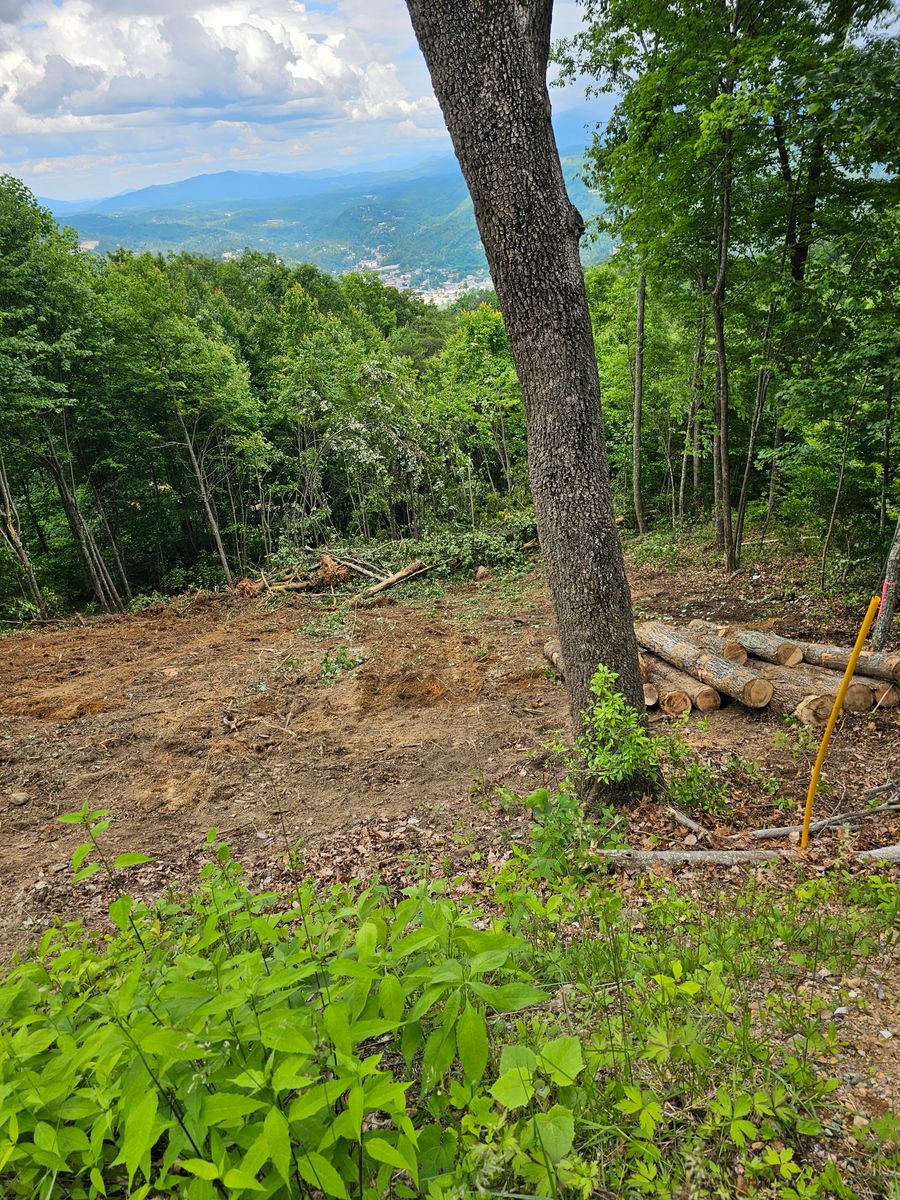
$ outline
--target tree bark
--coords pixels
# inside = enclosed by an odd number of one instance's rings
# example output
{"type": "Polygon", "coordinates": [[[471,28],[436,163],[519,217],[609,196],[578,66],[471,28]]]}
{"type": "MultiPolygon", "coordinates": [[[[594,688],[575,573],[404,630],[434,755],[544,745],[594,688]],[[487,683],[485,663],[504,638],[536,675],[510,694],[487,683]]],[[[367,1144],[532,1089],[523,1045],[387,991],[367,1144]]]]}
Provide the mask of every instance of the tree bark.
{"type": "Polygon", "coordinates": [[[638,280],[633,403],[632,448],[632,481],[633,505],[637,530],[640,536],[644,536],[647,532],[643,504],[641,478],[641,451],[642,429],[644,343],[646,290],[646,273],[641,269],[638,280]]]}
{"type": "Polygon", "coordinates": [[[552,0],[407,0],[407,6],[470,193],[521,387],[528,431],[530,476],[540,538],[557,619],[575,728],[591,699],[590,682],[599,662],[617,672],[619,690],[639,712],[644,705],[631,612],[631,599],[614,519],[593,336],[579,253],[584,221],[567,196],[551,122],[546,76],[549,55],[552,0]]]}
{"type": "Polygon", "coordinates": [[[887,642],[897,603],[897,589],[900,584],[900,517],[898,519],[886,565],[882,591],[882,601],[872,633],[872,642],[877,650],[882,650],[887,642]]]}
{"type": "Polygon", "coordinates": [[[16,504],[9,483],[3,455],[0,448],[0,516],[2,516],[2,532],[20,565],[30,597],[44,619],[48,618],[48,610],[28,553],[21,536],[21,525],[16,504]]]}
{"type": "Polygon", "coordinates": [[[211,501],[204,472],[196,454],[193,442],[174,394],[171,398],[173,408],[182,433],[187,451],[200,493],[208,528],[212,537],[228,587],[233,587],[233,577],[225,550],[218,522],[211,501]]]}
{"type": "Polygon", "coordinates": [[[885,423],[882,456],[882,473],[879,508],[879,534],[883,535],[887,526],[887,499],[892,479],[892,460],[893,410],[893,375],[889,374],[886,382],[885,397],[885,423]]]}

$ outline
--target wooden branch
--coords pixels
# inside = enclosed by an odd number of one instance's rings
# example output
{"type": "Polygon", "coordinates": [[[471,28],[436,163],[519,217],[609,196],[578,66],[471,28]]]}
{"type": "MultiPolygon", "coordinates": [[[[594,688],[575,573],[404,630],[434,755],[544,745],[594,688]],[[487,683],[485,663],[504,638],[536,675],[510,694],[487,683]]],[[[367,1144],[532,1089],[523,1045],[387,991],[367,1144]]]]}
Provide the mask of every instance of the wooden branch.
{"type": "Polygon", "coordinates": [[[717,655],[707,653],[690,638],[656,621],[636,623],[635,629],[639,644],[702,682],[738,700],[751,708],[765,708],[775,692],[772,683],[761,675],[717,655]]]}
{"type": "MultiPolygon", "coordinates": [[[[876,807],[857,811],[851,813],[835,815],[810,823],[810,832],[814,832],[824,829],[838,826],[853,821],[858,821],[888,811],[895,811],[900,807],[893,801],[876,807]]],[[[773,839],[802,831],[802,825],[792,825],[784,827],[771,827],[749,831],[754,838],[762,840],[773,839]]],[[[731,835],[735,837],[743,836],[743,833],[731,835]]]]}
{"type": "Polygon", "coordinates": [[[593,852],[597,857],[611,859],[628,865],[647,866],[659,863],[711,865],[721,865],[728,866],[745,863],[758,863],[795,857],[796,852],[792,850],[639,850],[620,849],[622,850],[598,850],[593,852]]]}
{"type": "MultiPolygon", "coordinates": [[[[681,633],[700,646],[708,653],[715,654],[739,665],[744,665],[748,659],[748,653],[736,638],[720,636],[716,631],[710,633],[690,627],[681,633]]],[[[694,622],[689,623],[693,626],[694,622]]]]}
{"type": "Polygon", "coordinates": [[[677,809],[672,806],[667,806],[666,810],[673,819],[681,826],[689,830],[699,837],[703,837],[708,838],[712,837],[711,832],[702,825],[686,814],[677,809]]]}
{"type": "MultiPolygon", "coordinates": [[[[811,666],[805,663],[796,667],[779,666],[768,662],[758,662],[755,669],[775,684],[790,689],[799,689],[806,694],[824,695],[831,699],[829,713],[841,684],[841,677],[835,673],[811,666]]],[[[870,711],[874,703],[873,687],[855,675],[844,697],[843,709],[848,712],[863,713],[870,711]]]]}
{"type": "MultiPolygon", "coordinates": [[[[799,859],[798,852],[792,849],[770,850],[594,850],[595,857],[613,860],[628,866],[652,866],[656,864],[685,864],[727,866],[799,859]]],[[[900,862],[900,844],[870,850],[858,851],[853,856],[860,861],[877,861],[900,862]]]]}
{"type": "Polygon", "coordinates": [[[900,862],[900,844],[893,845],[875,849],[857,852],[856,857],[863,860],[870,860],[894,862],[900,862]]]}
{"type": "Polygon", "coordinates": [[[416,560],[400,570],[388,576],[357,594],[348,601],[349,604],[355,604],[372,597],[385,590],[433,568],[416,560]]]}

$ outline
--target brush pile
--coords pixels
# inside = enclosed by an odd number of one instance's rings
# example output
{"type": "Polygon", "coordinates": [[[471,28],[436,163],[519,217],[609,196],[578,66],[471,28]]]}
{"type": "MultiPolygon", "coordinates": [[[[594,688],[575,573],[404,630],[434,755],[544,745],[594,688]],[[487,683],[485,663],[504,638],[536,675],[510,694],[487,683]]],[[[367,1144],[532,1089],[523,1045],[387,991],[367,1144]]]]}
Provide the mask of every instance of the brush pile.
{"type": "MultiPolygon", "coordinates": [[[[782,716],[792,715],[809,725],[825,724],[832,710],[852,648],[786,639],[766,630],[719,625],[694,619],[683,629],[652,620],[635,623],[647,707],[657,706],[669,716],[683,716],[694,709],[702,713],[718,709],[725,697],[752,709],[767,708],[782,716]]],[[[843,712],[860,713],[900,706],[900,655],[863,651],[843,701],[843,712]]],[[[549,641],[544,654],[559,673],[564,674],[557,641],[549,641]]]]}

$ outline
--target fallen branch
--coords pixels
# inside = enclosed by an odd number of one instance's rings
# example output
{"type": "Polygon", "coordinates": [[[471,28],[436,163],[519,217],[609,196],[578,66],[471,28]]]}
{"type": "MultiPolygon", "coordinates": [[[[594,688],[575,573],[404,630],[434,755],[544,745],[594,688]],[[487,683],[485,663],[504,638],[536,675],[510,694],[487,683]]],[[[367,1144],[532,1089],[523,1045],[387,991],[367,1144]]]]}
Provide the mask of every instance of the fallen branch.
{"type": "MultiPolygon", "coordinates": [[[[900,806],[894,800],[876,807],[845,814],[838,814],[810,823],[810,832],[838,826],[853,821],[858,821],[883,812],[897,810],[900,806]]],[[[761,839],[773,839],[802,831],[802,825],[792,825],[783,827],[771,827],[749,831],[754,838],[761,839]]],[[[735,838],[744,834],[735,834],[735,838]]]]}
{"type": "Polygon", "coordinates": [[[890,846],[869,850],[857,852],[856,857],[863,860],[870,860],[896,862],[900,862],[900,844],[895,844],[890,846]]]}
{"type": "Polygon", "coordinates": [[[596,856],[615,860],[638,866],[659,863],[692,863],[729,866],[744,863],[757,863],[795,857],[795,850],[653,850],[646,851],[623,849],[619,850],[594,850],[596,856]]]}
{"type": "Polygon", "coordinates": [[[667,806],[666,810],[673,819],[681,826],[689,830],[699,837],[711,838],[712,833],[692,818],[672,806],[667,806]]]}
{"type": "Polygon", "coordinates": [[[411,578],[433,568],[424,564],[420,561],[416,560],[400,570],[365,589],[348,600],[348,604],[356,604],[411,578]]]}

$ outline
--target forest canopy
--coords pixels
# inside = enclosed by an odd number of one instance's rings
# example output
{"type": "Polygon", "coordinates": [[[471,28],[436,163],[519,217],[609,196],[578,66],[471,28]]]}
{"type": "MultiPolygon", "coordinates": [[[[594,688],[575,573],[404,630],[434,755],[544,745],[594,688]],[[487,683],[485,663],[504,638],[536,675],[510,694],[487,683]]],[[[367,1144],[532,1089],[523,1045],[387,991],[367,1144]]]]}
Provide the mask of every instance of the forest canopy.
{"type": "MultiPolygon", "coordinates": [[[[89,604],[113,612],[145,595],[229,582],[248,570],[291,560],[303,545],[500,532],[468,557],[516,551],[532,532],[522,403],[502,320],[489,292],[442,310],[359,271],[338,277],[249,250],[230,262],[192,255],[86,254],[17,179],[0,178],[0,609],[7,620],[89,604]]],[[[609,262],[586,270],[617,508],[640,533],[712,529],[728,564],[737,563],[746,538],[780,531],[826,547],[825,572],[861,566],[873,577],[887,550],[900,499],[894,391],[898,341],[897,42],[879,26],[887,4],[743,5],[727,30],[708,4],[677,14],[662,6],[590,1],[583,33],[555,49],[564,74],[586,73],[593,89],[618,95],[613,118],[586,153],[586,178],[606,201],[603,228],[616,242],[609,262]]]]}

